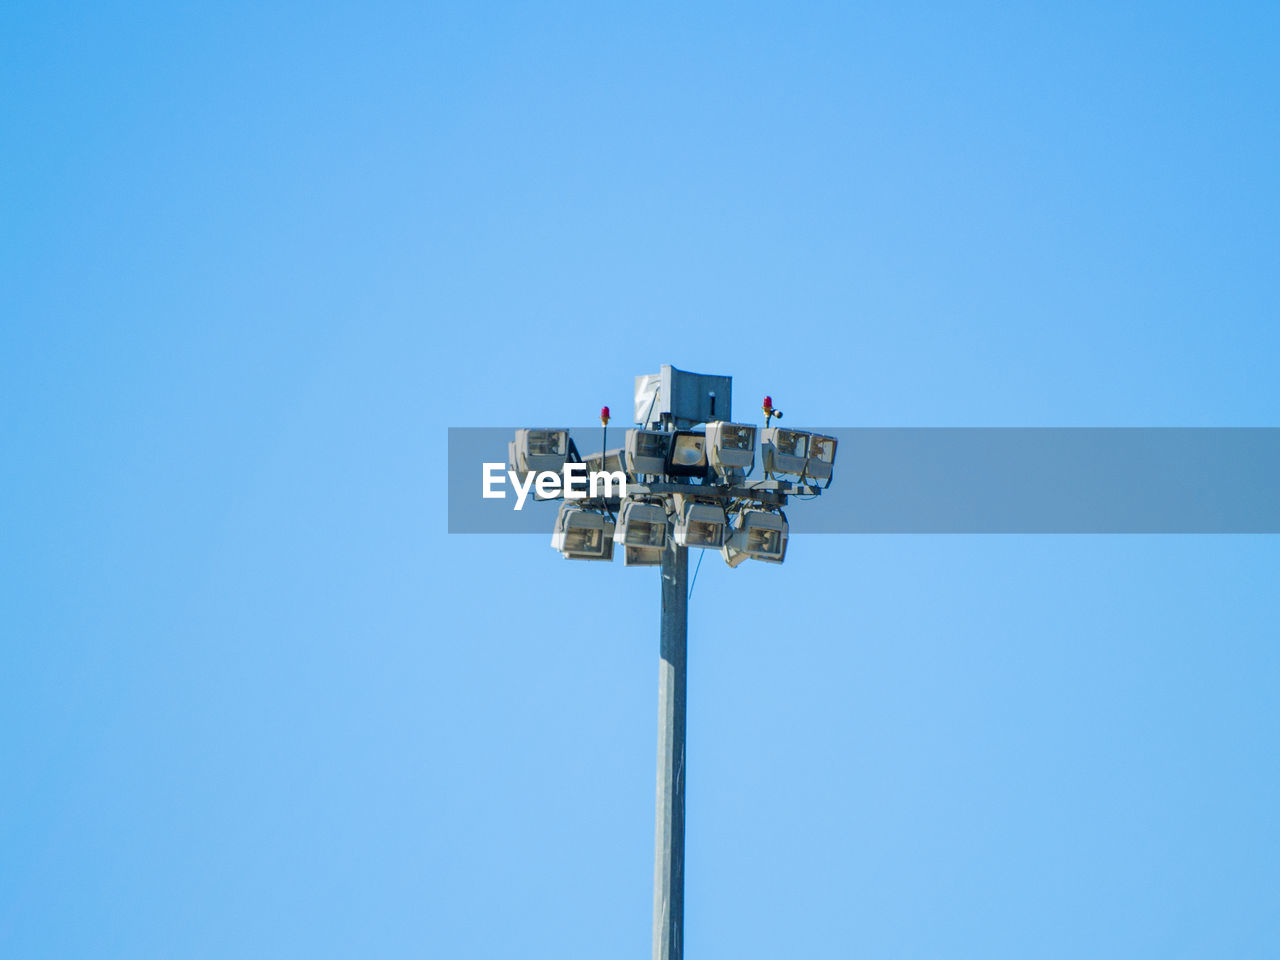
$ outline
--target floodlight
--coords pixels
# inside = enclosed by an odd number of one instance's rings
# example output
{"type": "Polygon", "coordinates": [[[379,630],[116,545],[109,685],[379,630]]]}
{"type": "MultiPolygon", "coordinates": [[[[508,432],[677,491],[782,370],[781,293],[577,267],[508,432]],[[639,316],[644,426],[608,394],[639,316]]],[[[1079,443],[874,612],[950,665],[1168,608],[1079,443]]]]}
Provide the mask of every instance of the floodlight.
{"type": "Polygon", "coordinates": [[[628,501],[623,507],[614,534],[615,542],[624,545],[624,564],[629,565],[661,565],[662,553],[666,543],[668,521],[665,506],[637,501],[628,501]]]}
{"type": "Polygon", "coordinates": [[[630,429],[626,431],[625,450],[626,471],[633,476],[646,475],[663,475],[671,440],[671,434],[660,431],[630,429]]]}
{"type": "Polygon", "coordinates": [[[745,559],[755,559],[775,563],[782,563],[785,557],[788,535],[788,526],[785,514],[758,509],[746,509],[741,515],[738,522],[729,534],[722,548],[722,555],[730,566],[735,567],[745,559]]]}
{"type": "Polygon", "coordinates": [[[809,439],[808,460],[806,468],[807,475],[816,480],[828,480],[832,478],[834,460],[838,442],[836,438],[818,434],[812,434],[809,439]]]}
{"type": "Polygon", "coordinates": [[[599,452],[586,456],[584,460],[588,476],[593,473],[602,472],[625,472],[624,461],[624,451],[620,449],[614,449],[605,452],[603,456],[599,452]]]}
{"type": "Polygon", "coordinates": [[[717,503],[693,502],[686,502],[678,511],[673,531],[673,537],[678,546],[702,548],[720,548],[723,544],[728,524],[724,508],[717,503]]]}
{"type": "Polygon", "coordinates": [[[754,468],[756,436],[756,427],[752,425],[716,421],[707,424],[706,431],[708,458],[712,467],[725,481],[744,478],[754,468]]]}
{"type": "Polygon", "coordinates": [[[764,429],[762,437],[762,455],[764,472],[769,475],[789,475],[799,477],[805,473],[809,460],[809,445],[811,434],[801,431],[777,427],[764,429]]]}
{"type": "Polygon", "coordinates": [[[562,505],[556,519],[551,545],[569,559],[601,560],[611,561],[613,556],[615,523],[612,519],[601,513],[567,503],[562,505]]]}
{"type": "Polygon", "coordinates": [[[559,429],[517,429],[514,443],[515,465],[518,472],[525,473],[532,471],[549,471],[560,472],[567,460],[569,443],[567,430],[559,429]]]}
{"type": "Polygon", "coordinates": [[[661,566],[662,560],[663,548],[624,546],[623,562],[625,566],[661,566]]]}
{"type": "Polygon", "coordinates": [[[670,435],[671,440],[666,463],[662,472],[671,477],[702,477],[706,475],[708,467],[707,452],[707,439],[704,434],[685,431],[678,431],[670,435]]]}

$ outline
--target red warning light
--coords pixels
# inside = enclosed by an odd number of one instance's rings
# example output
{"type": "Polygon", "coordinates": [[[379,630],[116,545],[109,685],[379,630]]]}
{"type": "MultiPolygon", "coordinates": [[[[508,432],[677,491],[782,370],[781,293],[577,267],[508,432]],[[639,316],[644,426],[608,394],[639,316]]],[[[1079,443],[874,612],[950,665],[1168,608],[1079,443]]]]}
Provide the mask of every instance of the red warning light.
{"type": "Polygon", "coordinates": [[[600,416],[602,424],[607,425],[610,419],[610,408],[604,405],[601,409],[600,416]]]}
{"type": "Polygon", "coordinates": [[[771,396],[766,395],[764,398],[762,408],[763,410],[768,411],[772,409],[773,405],[771,396]]]}

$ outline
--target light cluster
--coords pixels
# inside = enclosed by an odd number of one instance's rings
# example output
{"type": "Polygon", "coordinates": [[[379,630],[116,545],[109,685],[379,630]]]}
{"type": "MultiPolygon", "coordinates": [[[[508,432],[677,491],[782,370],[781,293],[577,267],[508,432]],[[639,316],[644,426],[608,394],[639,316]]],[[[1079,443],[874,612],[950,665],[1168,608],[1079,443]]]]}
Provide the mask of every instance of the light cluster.
{"type": "MultiPolygon", "coordinates": [[[[629,483],[627,496],[562,503],[550,544],[568,559],[612,561],[616,545],[626,566],[659,566],[668,543],[682,548],[717,549],[732,568],[749,559],[781,564],[786,556],[789,527],[783,508],[789,494],[820,492],[806,483],[831,480],[837,444],[835,437],[800,430],[714,420],[702,425],[628,428],[622,447],[580,457],[566,429],[520,429],[509,446],[508,466],[519,473],[542,470],[564,471],[568,463],[585,463],[588,471],[623,472],[629,483]],[[755,465],[758,439],[765,481],[748,481],[755,465]]],[[[766,403],[766,416],[780,416],[766,403]]]]}
{"type": "Polygon", "coordinates": [[[834,437],[780,427],[770,427],[763,430],[762,445],[763,468],[766,476],[793,476],[799,479],[831,480],[837,442],[834,437]]]}

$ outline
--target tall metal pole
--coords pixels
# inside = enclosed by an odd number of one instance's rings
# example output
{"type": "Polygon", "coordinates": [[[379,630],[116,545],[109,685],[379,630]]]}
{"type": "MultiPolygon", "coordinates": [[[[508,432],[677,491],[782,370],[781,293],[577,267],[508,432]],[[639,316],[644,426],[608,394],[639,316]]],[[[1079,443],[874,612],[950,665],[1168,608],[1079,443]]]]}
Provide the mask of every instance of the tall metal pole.
{"type": "Polygon", "coordinates": [[[655,872],[653,926],[653,960],[683,960],[685,816],[686,668],[687,648],[688,549],[669,541],[663,553],[661,590],[662,600],[659,683],[659,723],[657,761],[657,792],[655,838],[655,872]]]}

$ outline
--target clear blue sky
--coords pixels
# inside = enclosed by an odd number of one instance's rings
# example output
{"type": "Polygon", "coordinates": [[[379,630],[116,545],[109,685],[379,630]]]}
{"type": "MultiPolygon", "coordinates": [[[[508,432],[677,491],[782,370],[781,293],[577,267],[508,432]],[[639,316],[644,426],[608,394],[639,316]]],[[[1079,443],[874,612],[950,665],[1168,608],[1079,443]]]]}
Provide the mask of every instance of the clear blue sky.
{"type": "MultiPolygon", "coordinates": [[[[443,495],[446,426],[589,422],[601,403],[627,409],[633,375],[673,365],[734,376],[740,415],[768,391],[794,422],[854,425],[1277,425],[1280,280],[1277,7],[1263,4],[647,5],[27,4],[0,9],[0,782],[0,955],[7,957],[646,957],[649,953],[659,585],[654,571],[564,563],[540,537],[447,537],[443,495]]],[[[808,537],[794,541],[785,566],[703,564],[691,607],[687,949],[690,957],[1260,958],[1280,955],[1280,664],[1276,604],[1280,543],[1269,537],[808,537]]]]}

